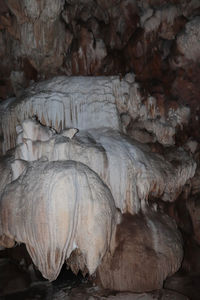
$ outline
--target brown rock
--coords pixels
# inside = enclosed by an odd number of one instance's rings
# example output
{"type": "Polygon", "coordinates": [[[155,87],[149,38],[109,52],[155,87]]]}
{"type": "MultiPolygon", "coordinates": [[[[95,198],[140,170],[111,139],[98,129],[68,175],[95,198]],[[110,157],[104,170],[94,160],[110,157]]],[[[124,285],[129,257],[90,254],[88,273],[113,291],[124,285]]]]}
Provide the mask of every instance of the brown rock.
{"type": "Polygon", "coordinates": [[[199,194],[196,195],[198,196],[189,199],[186,204],[189,212],[193,227],[194,238],[200,246],[200,201],[199,194]]]}
{"type": "Polygon", "coordinates": [[[177,46],[179,51],[184,55],[187,60],[198,61],[200,60],[200,17],[198,16],[197,16],[185,24],[185,30],[178,35],[177,40],[177,46]]]}
{"type": "Polygon", "coordinates": [[[200,166],[198,166],[196,170],[195,174],[191,181],[192,188],[191,189],[192,195],[195,195],[200,194],[200,166]]]}
{"type": "Polygon", "coordinates": [[[167,276],[174,273],[180,266],[182,259],[182,249],[180,236],[175,227],[171,219],[164,215],[153,213],[149,213],[146,215],[135,215],[137,216],[124,215],[122,223],[117,228],[114,245],[112,243],[111,252],[106,255],[102,263],[98,269],[98,274],[99,280],[103,287],[119,291],[126,291],[141,292],[154,290],[162,287],[163,281],[167,276]]]}
{"type": "Polygon", "coordinates": [[[7,79],[3,80],[0,80],[0,99],[6,99],[7,97],[12,96],[13,92],[12,83],[11,85],[11,80],[9,79],[5,80],[7,79]]]}
{"type": "Polygon", "coordinates": [[[200,276],[192,276],[186,275],[179,273],[178,273],[168,278],[165,283],[164,286],[166,289],[170,289],[170,290],[179,292],[180,293],[189,297],[189,299],[194,300],[199,300],[200,291],[199,284],[200,276]]]}
{"type": "Polygon", "coordinates": [[[0,0],[0,14],[5,14],[9,12],[9,10],[5,0],[0,0]]]}
{"type": "Polygon", "coordinates": [[[182,264],[182,270],[189,276],[199,276],[200,272],[200,245],[195,241],[191,235],[184,235],[184,241],[185,239],[184,248],[184,258],[182,264]]]}
{"type": "Polygon", "coordinates": [[[167,299],[174,300],[190,300],[185,296],[184,295],[168,290],[164,289],[162,290],[156,291],[152,293],[135,294],[131,293],[120,293],[115,296],[109,296],[108,299],[113,300],[157,300],[169,300],[167,299]]]}

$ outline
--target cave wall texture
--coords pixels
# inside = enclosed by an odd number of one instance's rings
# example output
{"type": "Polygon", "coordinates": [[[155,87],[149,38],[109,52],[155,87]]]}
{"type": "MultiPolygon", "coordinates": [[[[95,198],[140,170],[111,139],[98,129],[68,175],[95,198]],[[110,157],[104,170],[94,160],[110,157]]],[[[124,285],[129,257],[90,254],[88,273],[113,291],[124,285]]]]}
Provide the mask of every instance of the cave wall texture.
{"type": "Polygon", "coordinates": [[[72,75],[118,75],[122,76],[126,73],[132,71],[136,76],[136,81],[140,83],[144,99],[149,94],[156,97],[161,107],[176,107],[178,103],[188,105],[192,110],[190,125],[183,133],[180,139],[186,139],[189,135],[199,139],[199,105],[198,101],[200,90],[200,71],[199,67],[200,51],[199,41],[200,37],[199,0],[172,0],[168,1],[162,0],[148,0],[144,1],[116,0],[105,1],[101,0],[74,1],[54,0],[31,1],[25,0],[0,0],[0,55],[1,59],[0,68],[0,98],[4,99],[14,94],[18,95],[21,89],[28,85],[31,81],[35,81],[61,74],[72,75]]]}
{"type": "Polygon", "coordinates": [[[0,0],[0,247],[13,247],[16,243],[24,243],[35,265],[47,279],[54,280],[58,275],[64,262],[77,274],[80,270],[91,275],[97,273],[97,282],[104,287],[118,291],[146,292],[165,287],[182,293],[196,300],[200,297],[188,280],[199,279],[200,269],[200,107],[200,4],[199,0],[37,0],[0,0]],[[182,273],[187,276],[183,285],[182,273]],[[172,275],[181,268],[179,275],[172,275]]]}

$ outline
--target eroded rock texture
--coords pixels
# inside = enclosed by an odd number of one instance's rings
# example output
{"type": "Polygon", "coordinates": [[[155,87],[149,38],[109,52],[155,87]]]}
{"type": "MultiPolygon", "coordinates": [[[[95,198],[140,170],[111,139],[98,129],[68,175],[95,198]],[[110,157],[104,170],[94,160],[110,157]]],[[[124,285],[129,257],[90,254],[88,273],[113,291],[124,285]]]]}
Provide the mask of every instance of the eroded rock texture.
{"type": "Polygon", "coordinates": [[[22,172],[25,164],[20,161],[33,161],[38,160],[45,156],[49,161],[66,160],[72,160],[81,162],[95,171],[111,190],[116,206],[124,213],[128,212],[134,214],[140,211],[141,208],[145,209],[149,197],[160,198],[164,201],[172,202],[176,200],[186,182],[194,175],[196,164],[185,151],[180,151],[170,152],[165,157],[151,153],[150,147],[145,147],[137,142],[132,140],[116,131],[112,129],[90,129],[86,131],[80,131],[72,138],[67,137],[73,129],[64,130],[59,134],[52,135],[52,130],[40,125],[37,121],[31,120],[27,120],[22,123],[21,130],[17,138],[17,144],[14,156],[16,160],[12,165],[13,173],[13,179],[22,172]],[[176,168],[173,164],[174,159],[176,159],[176,168]]]}
{"type": "Polygon", "coordinates": [[[2,137],[0,146],[0,150],[4,153],[9,149],[15,146],[16,142],[16,126],[24,120],[31,117],[36,116],[43,125],[51,126],[57,130],[74,127],[83,130],[104,127],[118,130],[143,143],[152,143],[157,142],[165,146],[175,145],[175,141],[179,136],[181,128],[187,127],[190,120],[190,109],[182,105],[178,105],[171,107],[160,105],[156,98],[149,96],[146,100],[142,95],[138,84],[135,80],[134,74],[128,74],[122,79],[118,76],[102,77],[59,77],[46,81],[41,82],[32,86],[24,92],[22,96],[18,98],[10,98],[0,104],[0,112],[2,117],[0,121],[0,133],[2,137]]]}
{"type": "MultiPolygon", "coordinates": [[[[78,133],[73,129],[64,130],[59,134],[33,120],[26,120],[18,130],[17,146],[11,153],[9,158],[1,163],[2,172],[1,183],[0,214],[0,244],[5,247],[12,247],[15,242],[25,243],[28,251],[34,263],[46,278],[52,280],[57,277],[65,260],[74,272],[81,270],[93,275],[105,254],[106,265],[110,270],[113,281],[103,282],[103,287],[118,290],[144,291],[160,288],[164,279],[179,268],[182,260],[182,246],[180,236],[172,221],[168,217],[150,212],[158,209],[154,206],[149,208],[148,198],[152,195],[157,198],[162,197],[166,201],[174,201],[177,197],[177,189],[182,189],[185,183],[194,174],[195,164],[191,159],[189,168],[180,162],[178,174],[172,164],[156,154],[149,153],[149,149],[124,137],[114,130],[101,128],[85,131],[78,133]],[[112,265],[119,247],[122,248],[122,261],[117,269],[118,274],[115,279],[115,269],[112,265]],[[127,212],[135,214],[142,210],[144,215],[134,217],[123,217],[122,223],[117,207],[123,213],[127,212]],[[145,269],[134,266],[134,262],[139,260],[137,247],[141,248],[140,259],[147,265],[145,269]],[[138,278],[147,277],[142,271],[148,272],[154,266],[152,278],[138,284],[138,278]],[[124,277],[126,272],[132,283],[125,279],[119,288],[118,279],[124,277]],[[133,269],[139,275],[135,277],[132,273],[133,269]],[[145,235],[144,227],[150,228],[145,235]],[[123,224],[128,218],[128,226],[123,224]],[[134,236],[130,237],[133,230],[134,236]]],[[[108,272],[103,262],[100,273],[103,279],[108,272]]]]}
{"type": "Polygon", "coordinates": [[[28,251],[34,263],[39,269],[45,278],[53,280],[57,277],[64,262],[76,248],[80,251],[82,258],[82,264],[78,266],[83,272],[86,267],[90,274],[94,273],[102,258],[109,247],[113,225],[117,222],[115,218],[116,211],[111,193],[108,189],[101,181],[98,176],[87,167],[80,163],[72,161],[62,162],[51,162],[53,163],[39,161],[29,165],[28,167],[19,179],[14,181],[6,187],[2,196],[0,206],[1,223],[0,227],[1,245],[7,247],[11,246],[6,241],[5,237],[16,242],[25,243],[28,251]]]}
{"type": "MultiPolygon", "coordinates": [[[[198,129],[199,125],[200,111],[198,102],[200,82],[199,56],[200,50],[199,34],[200,21],[199,17],[200,5],[198,0],[167,1],[161,0],[155,1],[123,0],[99,1],[89,0],[85,1],[79,0],[58,0],[54,1],[48,0],[37,1],[19,0],[0,0],[0,54],[1,60],[0,67],[0,97],[4,99],[12,95],[20,95],[24,87],[28,86],[31,82],[58,75],[113,75],[124,74],[131,71],[135,73],[137,81],[141,83],[144,98],[148,98],[149,94],[156,98],[160,107],[168,106],[173,109],[177,107],[177,102],[190,107],[192,111],[191,121],[189,127],[191,136],[200,139],[198,129]]],[[[187,130],[185,134],[177,139],[179,143],[189,135],[187,130]]],[[[141,131],[133,133],[137,136],[141,131]]]]}
{"type": "Polygon", "coordinates": [[[164,279],[171,274],[175,273],[178,269],[182,260],[183,255],[181,238],[176,229],[175,223],[165,215],[154,213],[148,213],[145,215],[141,215],[133,216],[125,214],[121,223],[117,228],[114,243],[111,247],[111,253],[108,253],[104,258],[102,263],[98,269],[98,273],[99,279],[104,288],[108,288],[120,291],[133,291],[135,292],[150,291],[162,288],[164,279]]]}
{"type": "MultiPolygon", "coordinates": [[[[93,274],[98,270],[102,286],[116,290],[141,292],[162,288],[163,280],[180,268],[183,255],[181,247],[184,243],[184,254],[182,269],[185,273],[194,276],[200,272],[200,227],[199,223],[200,205],[200,135],[199,130],[200,110],[199,106],[200,84],[200,2],[195,0],[151,0],[147,1],[113,0],[109,1],[89,0],[43,0],[39,1],[21,0],[0,0],[0,176],[0,247],[13,247],[16,242],[25,243],[34,263],[46,278],[54,281],[65,261],[74,273],[93,274]],[[182,233],[182,240],[174,222],[166,213],[174,219],[182,233]]],[[[143,294],[146,299],[155,295],[143,294]]],[[[175,286],[172,279],[171,287],[175,286]]]]}

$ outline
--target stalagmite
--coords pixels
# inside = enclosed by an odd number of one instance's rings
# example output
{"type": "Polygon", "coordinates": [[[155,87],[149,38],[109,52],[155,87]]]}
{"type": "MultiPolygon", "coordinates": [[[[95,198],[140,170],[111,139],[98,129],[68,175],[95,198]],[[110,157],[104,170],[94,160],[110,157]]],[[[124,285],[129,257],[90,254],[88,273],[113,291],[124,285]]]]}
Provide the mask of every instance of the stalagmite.
{"type": "Polygon", "coordinates": [[[98,269],[98,276],[103,287],[119,291],[133,291],[135,292],[150,291],[162,288],[163,282],[166,278],[168,276],[174,273],[179,269],[183,256],[182,241],[180,233],[177,230],[175,223],[168,216],[149,211],[147,214],[133,216],[125,214],[121,223],[117,227],[116,234],[111,243],[111,251],[107,253],[98,269]]]}

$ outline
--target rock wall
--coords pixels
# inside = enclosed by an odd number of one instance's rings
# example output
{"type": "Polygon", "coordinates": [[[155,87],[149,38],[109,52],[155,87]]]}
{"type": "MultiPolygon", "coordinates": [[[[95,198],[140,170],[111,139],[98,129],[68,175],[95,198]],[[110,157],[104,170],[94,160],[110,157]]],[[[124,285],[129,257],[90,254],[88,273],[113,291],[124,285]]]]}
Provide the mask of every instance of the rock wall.
{"type": "Polygon", "coordinates": [[[143,1],[115,0],[107,1],[55,0],[30,1],[24,0],[0,0],[0,23],[0,98],[4,99],[13,95],[20,95],[22,90],[32,82],[58,75],[123,75],[130,71],[135,73],[137,82],[141,83],[142,92],[147,99],[149,94],[156,98],[160,106],[168,105],[173,108],[177,102],[190,107],[192,112],[190,125],[191,131],[184,134],[179,140],[184,139],[189,134],[199,139],[199,133],[196,129],[199,125],[200,112],[198,100],[200,81],[199,57],[200,49],[199,37],[200,27],[199,13],[200,9],[199,1],[193,0],[186,1],[174,0],[167,1],[163,0],[143,1]]]}
{"type": "Polygon", "coordinates": [[[190,110],[187,106],[179,105],[174,106],[161,105],[155,97],[150,96],[145,99],[141,93],[139,84],[135,80],[134,74],[127,74],[122,80],[119,76],[79,77],[58,77],[32,85],[29,89],[26,89],[20,97],[14,98],[10,98],[0,104],[0,113],[2,117],[0,121],[0,132],[1,136],[0,147],[0,152],[4,153],[8,150],[15,146],[16,136],[16,126],[21,123],[27,118],[36,116],[43,125],[51,126],[59,131],[65,128],[75,127],[81,130],[104,127],[110,128],[118,130],[143,143],[153,143],[157,142],[165,146],[169,146],[174,145],[176,140],[179,136],[180,132],[183,128],[188,126],[190,119],[190,110]]]}
{"type": "MultiPolygon", "coordinates": [[[[34,263],[48,280],[53,280],[57,277],[64,262],[76,273],[80,271],[93,275],[98,269],[99,281],[103,287],[121,291],[143,292],[161,288],[164,280],[178,269],[182,261],[182,241],[174,222],[164,214],[170,204],[176,206],[176,200],[189,189],[193,194],[198,194],[198,163],[197,159],[198,143],[190,139],[180,147],[176,147],[175,139],[179,132],[178,127],[188,126],[190,112],[187,106],[180,105],[173,109],[166,107],[164,112],[159,106],[156,98],[150,96],[144,100],[135,81],[135,76],[130,73],[120,80],[119,76],[85,77],[58,77],[37,83],[25,90],[21,96],[7,99],[0,104],[2,144],[0,191],[0,244],[4,247],[13,247],[15,242],[24,243],[34,263]],[[140,268],[134,261],[142,261],[144,268],[140,268]],[[151,280],[147,277],[150,269],[153,270],[151,280]],[[122,259],[120,264],[116,266],[119,254],[122,259]],[[135,135],[137,129],[141,135],[135,135]],[[153,139],[144,139],[147,135],[153,139]],[[143,254],[138,256],[138,250],[143,254]],[[156,143],[160,146],[156,150],[156,143]]],[[[186,206],[193,221],[194,228],[198,231],[197,218],[193,211],[193,202],[186,206]]]]}
{"type": "MultiPolygon", "coordinates": [[[[28,224],[18,222],[15,210],[23,221],[23,214],[29,214],[36,224],[36,232],[40,231],[42,214],[49,219],[53,212],[47,208],[55,203],[43,191],[42,183],[38,182],[41,206],[35,192],[27,194],[24,185],[31,191],[35,191],[29,173],[34,173],[39,178],[40,165],[62,173],[69,172],[59,164],[59,160],[79,162],[84,170],[90,169],[102,193],[103,204],[108,190],[112,213],[107,218],[109,230],[97,231],[102,237],[100,244],[94,244],[91,253],[80,237],[73,236],[79,246],[71,249],[66,257],[68,265],[76,274],[80,268],[84,274],[98,269],[101,284],[106,287],[122,290],[145,291],[161,287],[163,280],[179,268],[182,256],[182,241],[177,238],[179,234],[171,219],[166,217],[166,213],[173,218],[181,231],[184,244],[184,256],[181,268],[187,276],[200,274],[199,258],[200,248],[199,220],[200,152],[200,120],[199,98],[200,90],[200,5],[198,0],[150,0],[146,1],[132,0],[85,0],[44,0],[40,1],[18,0],[0,0],[0,197],[1,217],[0,224],[0,244],[11,248],[17,242],[25,242],[35,264],[48,279],[55,279],[64,261],[65,249],[54,228],[48,225],[56,239],[34,248],[34,233],[28,231],[28,224]],[[135,263],[134,259],[142,262],[137,250],[141,248],[145,259],[146,272],[135,263]],[[177,255],[171,255],[169,244],[178,244],[177,255]],[[32,202],[39,203],[39,214],[35,216],[32,202]],[[25,194],[27,202],[22,212],[19,204],[25,194]],[[162,272],[153,261],[162,264],[167,273],[162,272]],[[124,257],[121,264],[116,266],[119,255],[124,257]],[[149,269],[153,270],[152,281],[148,277],[149,269]],[[116,211],[123,216],[115,221],[116,211]],[[121,281],[128,273],[130,277],[125,282],[121,281]],[[139,273],[133,276],[131,266],[139,273]],[[18,227],[12,225],[9,220],[14,220],[18,227]],[[137,234],[130,238],[133,229],[137,234]],[[125,218],[124,213],[133,214],[125,218]],[[52,251],[49,259],[49,246],[52,251]],[[156,240],[160,247],[155,246],[156,240]],[[148,278],[141,281],[140,277],[148,278]],[[44,155],[48,161],[43,161],[44,155]]],[[[182,291],[190,297],[191,290],[180,288],[179,275],[166,282],[166,287],[182,291]]],[[[86,195],[90,202],[87,207],[93,207],[93,195],[86,195]]],[[[93,180],[87,182],[87,190],[94,189],[93,180]]],[[[72,197],[75,206],[80,197],[72,197]]],[[[88,225],[80,229],[88,234],[88,225]]],[[[99,204],[98,212],[105,209],[99,204]]],[[[72,184],[80,183],[77,178],[72,184]]],[[[76,164],[72,163],[74,172],[76,164]]]]}
{"type": "Polygon", "coordinates": [[[176,157],[177,161],[176,167],[160,155],[151,152],[150,148],[144,146],[125,137],[116,130],[102,127],[79,132],[71,128],[63,131],[59,134],[35,120],[25,120],[18,132],[17,145],[12,151],[8,152],[9,158],[4,157],[0,163],[2,174],[0,181],[0,245],[4,247],[13,247],[16,243],[24,243],[33,261],[44,277],[50,280],[56,279],[64,262],[77,274],[79,270],[86,274],[93,275],[99,266],[99,273],[103,287],[121,291],[130,291],[143,292],[161,288],[164,280],[169,275],[174,273],[180,266],[182,259],[182,242],[181,237],[173,220],[162,213],[159,206],[149,202],[151,197],[169,202],[175,201],[187,181],[194,176],[196,164],[184,151],[178,166],[179,152],[176,157]],[[150,269],[153,270],[151,280],[146,277],[150,269]],[[143,262],[143,268],[136,264],[139,260],[143,262]],[[120,255],[122,261],[117,263],[120,255]],[[146,278],[142,283],[141,277],[146,278]],[[136,272],[137,276],[132,274],[136,272]]]}

